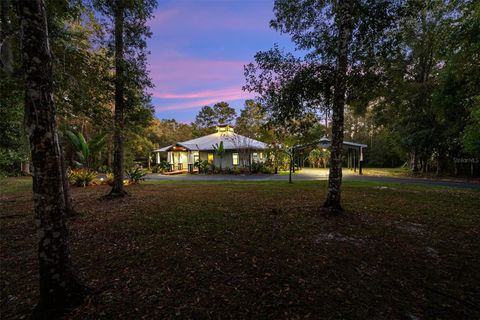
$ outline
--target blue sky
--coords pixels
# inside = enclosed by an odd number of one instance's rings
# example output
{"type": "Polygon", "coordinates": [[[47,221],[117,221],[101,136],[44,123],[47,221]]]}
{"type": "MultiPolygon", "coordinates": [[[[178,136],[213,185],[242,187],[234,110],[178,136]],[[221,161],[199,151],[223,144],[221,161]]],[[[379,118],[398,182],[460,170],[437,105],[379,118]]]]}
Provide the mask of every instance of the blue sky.
{"type": "Polygon", "coordinates": [[[256,52],[270,49],[276,42],[282,48],[293,52],[294,47],[288,35],[282,35],[269,28],[269,22],[273,16],[273,0],[168,0],[159,2],[155,14],[155,18],[149,22],[153,34],[148,44],[151,52],[149,59],[151,74],[155,87],[152,91],[152,100],[157,118],[174,118],[181,122],[192,122],[203,105],[212,105],[216,102],[226,101],[238,110],[242,109],[245,99],[252,98],[252,94],[240,90],[244,84],[243,66],[252,61],[256,52]]]}

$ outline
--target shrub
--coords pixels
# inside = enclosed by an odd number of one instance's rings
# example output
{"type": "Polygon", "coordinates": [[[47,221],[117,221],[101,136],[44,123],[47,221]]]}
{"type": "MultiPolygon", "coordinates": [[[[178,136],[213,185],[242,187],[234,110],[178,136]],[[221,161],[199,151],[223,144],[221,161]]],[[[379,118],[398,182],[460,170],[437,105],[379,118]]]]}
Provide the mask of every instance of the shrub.
{"type": "Polygon", "coordinates": [[[265,163],[261,162],[253,162],[251,165],[251,170],[250,172],[254,174],[261,173],[266,174],[270,174],[274,172],[274,170],[272,167],[265,163]]]}
{"type": "Polygon", "coordinates": [[[208,172],[210,169],[210,163],[206,160],[197,160],[194,165],[195,168],[198,168],[200,174],[201,173],[208,173],[208,172]]]}
{"type": "Polygon", "coordinates": [[[233,169],[233,174],[237,174],[235,175],[242,174],[248,174],[249,172],[249,168],[247,167],[239,166],[235,166],[233,169]]]}
{"type": "Polygon", "coordinates": [[[141,169],[137,166],[138,167],[127,169],[126,171],[127,175],[132,183],[137,184],[141,181],[143,181],[146,174],[147,174],[146,171],[145,171],[141,169]]]}
{"type": "Polygon", "coordinates": [[[113,173],[106,173],[106,177],[104,181],[105,183],[109,185],[113,185],[114,176],[113,173]]]}
{"type": "Polygon", "coordinates": [[[84,168],[77,168],[79,169],[74,169],[69,171],[68,174],[68,178],[71,184],[77,186],[81,186],[83,187],[91,185],[95,181],[97,174],[97,172],[90,169],[84,168]]]}
{"type": "Polygon", "coordinates": [[[208,163],[208,165],[207,170],[209,174],[219,173],[218,172],[218,171],[215,165],[215,164],[212,163],[208,163]]]}
{"type": "Polygon", "coordinates": [[[262,168],[261,173],[266,174],[272,174],[274,173],[274,169],[273,168],[266,165],[265,164],[262,168]]]}
{"type": "Polygon", "coordinates": [[[160,163],[152,167],[152,173],[161,173],[169,171],[171,167],[171,164],[168,162],[164,160],[163,159],[160,163]]]}
{"type": "Polygon", "coordinates": [[[161,161],[159,165],[158,164],[160,171],[158,172],[164,173],[162,172],[170,171],[172,166],[172,164],[164,160],[162,161],[161,161]]]}
{"type": "Polygon", "coordinates": [[[234,173],[234,169],[230,167],[226,167],[228,168],[223,169],[222,173],[225,174],[232,174],[234,173]]]}

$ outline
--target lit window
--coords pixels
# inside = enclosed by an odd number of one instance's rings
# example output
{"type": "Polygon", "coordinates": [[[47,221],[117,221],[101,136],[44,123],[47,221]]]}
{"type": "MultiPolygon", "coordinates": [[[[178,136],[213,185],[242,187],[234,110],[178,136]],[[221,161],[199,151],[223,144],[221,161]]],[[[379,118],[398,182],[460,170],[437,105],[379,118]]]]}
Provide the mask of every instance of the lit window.
{"type": "Polygon", "coordinates": [[[237,153],[232,153],[232,161],[234,166],[240,165],[239,164],[239,154],[237,153]]]}
{"type": "Polygon", "coordinates": [[[213,163],[214,159],[214,157],[213,153],[208,153],[208,161],[209,163],[213,163]]]}
{"type": "Polygon", "coordinates": [[[263,152],[260,152],[259,155],[260,160],[263,160],[263,152]]]}

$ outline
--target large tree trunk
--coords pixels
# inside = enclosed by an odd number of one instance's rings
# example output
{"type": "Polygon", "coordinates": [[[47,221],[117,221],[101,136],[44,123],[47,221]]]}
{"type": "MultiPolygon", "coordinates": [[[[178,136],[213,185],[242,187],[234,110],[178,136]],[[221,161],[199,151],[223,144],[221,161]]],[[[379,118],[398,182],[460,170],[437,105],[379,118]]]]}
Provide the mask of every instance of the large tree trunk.
{"type": "Polygon", "coordinates": [[[22,54],[26,85],[25,106],[26,127],[29,137],[33,167],[33,184],[35,219],[39,239],[38,254],[39,260],[40,300],[37,309],[37,315],[46,318],[51,318],[81,301],[84,291],[75,274],[72,267],[69,248],[69,239],[66,224],[66,209],[64,183],[64,175],[62,171],[62,158],[56,124],[53,91],[52,58],[49,45],[45,11],[43,0],[18,1],[18,13],[21,20],[22,54]]]}
{"type": "Polygon", "coordinates": [[[342,152],[344,129],[344,110],[348,62],[348,51],[352,36],[352,5],[351,0],[338,1],[339,7],[337,21],[339,32],[336,65],[336,77],[334,89],[334,98],[332,110],[332,134],[330,164],[328,186],[328,192],[324,207],[328,209],[333,213],[338,213],[343,211],[341,204],[342,161],[342,152]]]}
{"type": "Polygon", "coordinates": [[[114,126],[114,154],[113,171],[114,177],[113,186],[109,196],[121,196],[125,195],[123,184],[123,178],[124,170],[123,157],[124,153],[123,142],[124,116],[124,43],[123,39],[124,27],[124,7],[123,0],[117,0],[115,6],[115,68],[116,72],[115,77],[115,103],[114,126]]]}

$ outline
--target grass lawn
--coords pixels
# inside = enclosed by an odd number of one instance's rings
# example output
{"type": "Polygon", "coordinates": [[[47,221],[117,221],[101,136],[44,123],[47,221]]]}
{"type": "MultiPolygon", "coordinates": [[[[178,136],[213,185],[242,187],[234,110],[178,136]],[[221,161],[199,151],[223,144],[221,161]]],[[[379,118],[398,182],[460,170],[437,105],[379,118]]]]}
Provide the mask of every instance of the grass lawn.
{"type": "MultiPolygon", "coordinates": [[[[411,172],[408,168],[363,168],[361,172],[365,175],[375,176],[394,177],[409,177],[413,176],[411,172]]],[[[358,167],[357,170],[358,172],[358,167]]]]}
{"type": "MultiPolygon", "coordinates": [[[[408,178],[406,177],[415,178],[440,179],[451,180],[455,180],[478,181],[478,177],[462,176],[455,176],[450,174],[446,174],[438,175],[436,173],[430,172],[426,173],[420,172],[413,174],[409,168],[405,167],[397,167],[395,168],[363,168],[362,171],[363,174],[369,176],[395,177],[400,178],[408,178]]],[[[347,172],[345,168],[344,167],[344,172],[347,172]]]]}
{"type": "MultiPolygon", "coordinates": [[[[80,215],[69,220],[73,261],[82,279],[93,289],[93,293],[84,304],[71,312],[67,319],[357,319],[480,319],[480,195],[479,191],[347,181],[344,185],[344,204],[348,214],[340,217],[327,216],[320,208],[325,195],[325,181],[296,182],[290,185],[284,181],[258,182],[150,181],[144,184],[128,187],[129,196],[123,199],[100,200],[109,187],[73,188],[74,204],[80,215]]],[[[20,318],[29,314],[38,296],[35,228],[33,224],[32,199],[28,178],[0,179],[1,319],[20,318]]]]}

